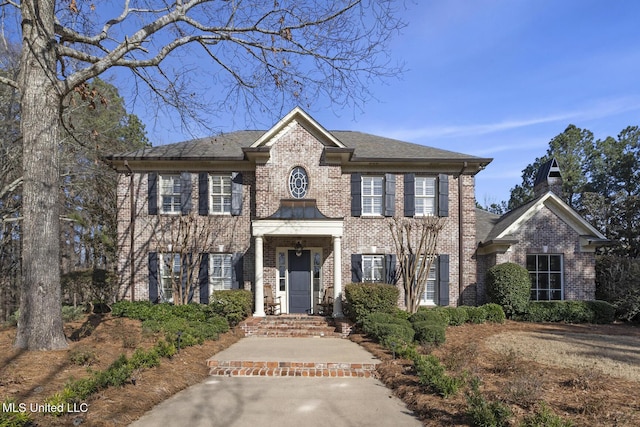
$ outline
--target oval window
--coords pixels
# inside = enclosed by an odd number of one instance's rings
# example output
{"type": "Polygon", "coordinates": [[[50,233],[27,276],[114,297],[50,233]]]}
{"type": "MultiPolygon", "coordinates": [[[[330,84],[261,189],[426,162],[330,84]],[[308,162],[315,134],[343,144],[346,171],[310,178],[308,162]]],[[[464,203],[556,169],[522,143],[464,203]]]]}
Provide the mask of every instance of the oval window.
{"type": "Polygon", "coordinates": [[[289,187],[292,197],[298,199],[303,198],[306,196],[308,189],[308,177],[306,172],[304,168],[300,167],[295,167],[291,172],[289,178],[289,187]]]}

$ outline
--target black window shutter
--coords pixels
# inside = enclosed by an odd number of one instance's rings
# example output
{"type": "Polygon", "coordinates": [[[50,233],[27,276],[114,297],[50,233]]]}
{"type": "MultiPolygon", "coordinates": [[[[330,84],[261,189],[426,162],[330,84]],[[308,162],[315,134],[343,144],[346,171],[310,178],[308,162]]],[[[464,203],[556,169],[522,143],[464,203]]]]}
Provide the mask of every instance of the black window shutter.
{"type": "Polygon", "coordinates": [[[209,199],[208,172],[200,172],[198,176],[198,211],[199,215],[208,215],[209,199]]]}
{"type": "Polygon", "coordinates": [[[355,217],[361,216],[362,210],[362,175],[359,173],[351,173],[351,215],[355,217]]]}
{"type": "Polygon", "coordinates": [[[198,278],[199,290],[199,300],[201,304],[209,304],[209,274],[208,270],[209,264],[209,253],[202,253],[199,268],[198,278]]]}
{"type": "Polygon", "coordinates": [[[182,172],[180,176],[181,182],[181,211],[182,215],[186,215],[190,213],[192,206],[192,196],[191,198],[192,189],[191,174],[188,172],[182,172]]]}
{"type": "Polygon", "coordinates": [[[238,172],[233,172],[231,175],[231,189],[232,193],[231,204],[231,215],[238,216],[242,214],[243,194],[243,180],[242,173],[238,172]]]}
{"type": "Polygon", "coordinates": [[[385,174],[385,182],[384,215],[387,217],[392,217],[395,213],[395,196],[396,178],[395,174],[385,174]]]}
{"type": "Polygon", "coordinates": [[[390,284],[396,284],[396,277],[397,279],[396,270],[396,254],[385,254],[385,272],[386,278],[385,283],[390,284]]]}
{"type": "Polygon", "coordinates": [[[158,215],[158,174],[154,172],[150,172],[148,175],[148,215],[158,215]]]}
{"type": "Polygon", "coordinates": [[[449,176],[445,174],[440,174],[438,177],[438,216],[443,217],[449,217],[449,176]]]}
{"type": "Polygon", "coordinates": [[[357,283],[362,282],[363,275],[362,260],[362,254],[351,254],[351,269],[352,277],[351,279],[353,283],[357,283]]]}
{"type": "Polygon", "coordinates": [[[244,266],[243,259],[243,253],[234,253],[232,259],[232,289],[243,289],[243,270],[244,266]]]}
{"type": "Polygon", "coordinates": [[[148,255],[149,282],[149,300],[154,303],[158,302],[158,252],[150,252],[148,255]]]}
{"type": "Polygon", "coordinates": [[[450,266],[448,254],[442,254],[437,257],[438,267],[438,305],[443,306],[448,306],[450,301],[449,300],[449,270],[450,266]]]}
{"type": "Polygon", "coordinates": [[[404,175],[404,217],[415,217],[415,174],[409,173],[404,175]]]}

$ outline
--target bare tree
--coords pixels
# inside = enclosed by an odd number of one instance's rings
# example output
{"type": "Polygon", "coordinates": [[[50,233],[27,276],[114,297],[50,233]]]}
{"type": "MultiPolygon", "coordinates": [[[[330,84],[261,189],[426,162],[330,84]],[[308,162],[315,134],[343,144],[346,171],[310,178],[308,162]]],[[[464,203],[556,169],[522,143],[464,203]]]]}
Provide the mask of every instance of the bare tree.
{"type": "Polygon", "coordinates": [[[195,90],[187,91],[191,72],[189,58],[207,58],[207,71],[220,89],[217,106],[229,108],[234,105],[270,111],[277,105],[314,101],[320,94],[327,93],[337,102],[357,104],[369,97],[367,89],[375,79],[395,74],[398,70],[390,68],[385,50],[391,35],[402,26],[393,15],[398,3],[392,0],[349,0],[323,1],[275,0],[229,1],[211,0],[139,1],[123,0],[122,10],[114,16],[112,2],[88,2],[44,0],[6,0],[0,3],[4,28],[22,29],[22,52],[19,77],[15,79],[2,75],[0,81],[20,91],[21,129],[23,141],[23,253],[20,315],[15,347],[27,349],[59,349],[67,346],[62,326],[60,289],[58,188],[59,184],[59,141],[62,105],[66,95],[89,80],[115,67],[127,68],[161,100],[185,113],[195,112],[204,104],[195,102],[195,90]],[[182,57],[184,66],[174,71],[160,67],[169,56],[181,54],[189,46],[199,51],[195,55],[182,57]]]}
{"type": "Polygon", "coordinates": [[[159,254],[161,259],[160,268],[168,273],[167,278],[171,284],[171,295],[160,299],[169,300],[177,305],[187,304],[193,300],[194,293],[198,287],[199,271],[204,255],[217,250],[215,246],[228,229],[233,228],[231,222],[237,219],[233,217],[203,217],[193,213],[187,215],[171,216],[163,219],[160,225],[159,254]]]}
{"type": "Polygon", "coordinates": [[[419,308],[421,297],[424,293],[429,271],[437,255],[436,249],[439,234],[444,225],[446,218],[431,216],[417,218],[394,217],[389,220],[389,224],[400,268],[399,273],[403,281],[405,306],[410,313],[415,313],[419,308]]]}

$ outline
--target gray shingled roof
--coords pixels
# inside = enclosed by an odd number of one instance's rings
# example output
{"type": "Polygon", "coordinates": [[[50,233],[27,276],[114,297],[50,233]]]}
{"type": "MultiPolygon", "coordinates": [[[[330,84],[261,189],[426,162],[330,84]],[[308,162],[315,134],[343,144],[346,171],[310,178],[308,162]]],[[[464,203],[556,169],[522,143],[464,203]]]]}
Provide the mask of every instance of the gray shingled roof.
{"type": "MultiPolygon", "coordinates": [[[[249,147],[266,132],[258,130],[247,130],[223,134],[213,137],[209,137],[166,145],[144,148],[139,150],[111,155],[106,158],[112,160],[138,159],[159,160],[196,159],[241,160],[245,157],[242,149],[249,147]]],[[[490,161],[490,160],[455,152],[392,139],[354,131],[330,131],[333,135],[347,147],[355,150],[352,160],[423,160],[427,159],[442,160],[453,160],[490,161]]]]}
{"type": "Polygon", "coordinates": [[[476,243],[485,242],[488,240],[487,238],[491,233],[496,224],[500,219],[500,215],[489,212],[480,208],[476,208],[476,243]]]}
{"type": "Polygon", "coordinates": [[[476,229],[477,227],[476,238],[477,242],[487,242],[493,240],[516,221],[534,204],[545,195],[542,195],[501,216],[479,209],[476,210],[476,229]]]}

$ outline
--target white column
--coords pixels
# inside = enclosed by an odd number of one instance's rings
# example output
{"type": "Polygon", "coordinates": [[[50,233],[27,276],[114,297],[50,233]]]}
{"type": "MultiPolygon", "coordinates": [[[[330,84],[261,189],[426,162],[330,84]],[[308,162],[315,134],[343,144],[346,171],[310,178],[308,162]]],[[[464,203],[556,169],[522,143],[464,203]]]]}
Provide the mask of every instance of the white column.
{"type": "Polygon", "coordinates": [[[255,287],[254,293],[255,297],[255,311],[253,316],[258,317],[265,317],[266,315],[264,309],[264,299],[263,276],[263,236],[255,236],[255,279],[254,283],[255,287]]]}
{"type": "Polygon", "coordinates": [[[334,274],[334,296],[333,317],[343,317],[341,299],[342,301],[342,288],[341,277],[342,279],[341,266],[342,262],[341,257],[341,236],[334,236],[333,239],[334,274]]]}

